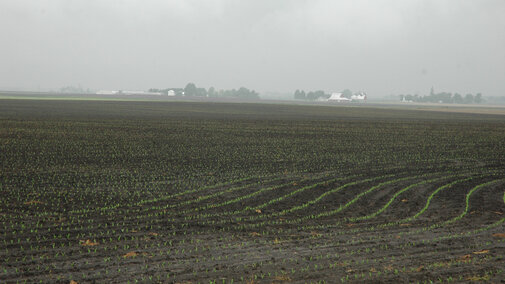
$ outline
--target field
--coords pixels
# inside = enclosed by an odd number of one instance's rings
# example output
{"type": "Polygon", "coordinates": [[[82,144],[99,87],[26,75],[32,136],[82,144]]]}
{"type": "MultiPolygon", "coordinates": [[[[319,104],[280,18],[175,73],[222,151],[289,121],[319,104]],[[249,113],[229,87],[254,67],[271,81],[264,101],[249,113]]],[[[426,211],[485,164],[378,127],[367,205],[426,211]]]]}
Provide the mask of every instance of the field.
{"type": "Polygon", "coordinates": [[[470,114],[364,107],[355,107],[183,102],[144,102],[37,100],[0,100],[0,283],[68,283],[73,280],[79,283],[265,283],[430,282],[502,281],[505,276],[505,115],[470,114]]]}

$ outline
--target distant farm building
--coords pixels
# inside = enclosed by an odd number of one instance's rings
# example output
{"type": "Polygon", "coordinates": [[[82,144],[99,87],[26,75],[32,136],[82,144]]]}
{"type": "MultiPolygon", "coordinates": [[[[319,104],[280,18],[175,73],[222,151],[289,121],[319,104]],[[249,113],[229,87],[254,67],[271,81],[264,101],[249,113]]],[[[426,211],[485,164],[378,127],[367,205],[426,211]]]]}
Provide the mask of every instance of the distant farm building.
{"type": "Polygon", "coordinates": [[[332,93],[328,101],[333,102],[348,102],[352,101],[351,99],[344,97],[342,93],[332,93]]]}
{"type": "Polygon", "coordinates": [[[354,101],[365,101],[367,98],[366,93],[362,92],[355,94],[351,96],[351,100],[354,101]]]}
{"type": "Polygon", "coordinates": [[[101,91],[97,91],[96,94],[99,95],[114,95],[118,94],[119,91],[115,91],[103,90],[99,90],[101,91]]]}
{"type": "Polygon", "coordinates": [[[169,88],[165,89],[166,95],[170,97],[177,96],[184,96],[184,89],[182,88],[169,88]]]}
{"type": "Polygon", "coordinates": [[[403,96],[401,100],[402,103],[412,103],[413,101],[414,100],[407,99],[406,96],[403,96]]]}

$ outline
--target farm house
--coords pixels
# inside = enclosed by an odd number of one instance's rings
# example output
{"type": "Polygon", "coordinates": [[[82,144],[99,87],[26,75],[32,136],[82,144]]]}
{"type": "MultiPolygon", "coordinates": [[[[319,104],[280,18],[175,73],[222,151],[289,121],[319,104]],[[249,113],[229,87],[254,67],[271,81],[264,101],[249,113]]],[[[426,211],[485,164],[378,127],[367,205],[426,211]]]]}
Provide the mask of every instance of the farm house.
{"type": "Polygon", "coordinates": [[[351,96],[351,100],[354,101],[365,101],[367,98],[366,93],[362,92],[355,94],[351,96]]]}

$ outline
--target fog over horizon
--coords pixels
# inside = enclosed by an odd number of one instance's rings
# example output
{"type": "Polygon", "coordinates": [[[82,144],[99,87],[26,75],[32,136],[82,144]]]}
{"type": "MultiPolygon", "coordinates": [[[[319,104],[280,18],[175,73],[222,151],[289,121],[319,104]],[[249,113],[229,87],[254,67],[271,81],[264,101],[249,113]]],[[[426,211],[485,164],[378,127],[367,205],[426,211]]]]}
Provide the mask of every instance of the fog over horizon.
{"type": "Polygon", "coordinates": [[[375,1],[294,0],[290,1],[252,0],[148,0],[1,0],[0,5],[0,90],[49,90],[71,85],[97,90],[102,89],[115,90],[119,89],[144,90],[152,88],[183,87],[191,81],[199,87],[223,89],[245,87],[261,92],[293,93],[295,89],[334,91],[345,89],[366,91],[371,98],[406,93],[427,94],[432,86],[438,91],[466,93],[481,93],[485,96],[505,96],[505,0],[461,1],[412,0],[398,1],[387,0],[375,1]]]}

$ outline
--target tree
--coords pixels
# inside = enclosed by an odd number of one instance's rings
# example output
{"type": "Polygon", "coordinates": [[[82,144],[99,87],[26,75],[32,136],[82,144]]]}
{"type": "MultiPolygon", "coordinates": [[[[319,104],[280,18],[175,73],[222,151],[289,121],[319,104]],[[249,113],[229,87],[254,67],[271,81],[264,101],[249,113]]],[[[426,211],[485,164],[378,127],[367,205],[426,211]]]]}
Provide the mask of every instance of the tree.
{"type": "Polygon", "coordinates": [[[208,96],[211,97],[217,97],[218,95],[214,87],[210,87],[207,92],[208,96]]]}
{"type": "Polygon", "coordinates": [[[464,103],[466,104],[470,104],[474,102],[474,99],[472,94],[466,94],[464,99],[464,103]]]}
{"type": "Polygon", "coordinates": [[[346,89],[341,92],[343,96],[343,97],[350,98],[351,98],[352,94],[353,94],[351,90],[347,89],[346,89]]]}
{"type": "Polygon", "coordinates": [[[196,88],[196,96],[203,97],[207,97],[207,92],[205,88],[196,88]]]}
{"type": "Polygon", "coordinates": [[[317,94],[314,92],[308,92],[306,96],[306,99],[309,100],[316,100],[317,98],[317,94]]]}
{"type": "Polygon", "coordinates": [[[303,100],[307,99],[305,97],[305,95],[304,91],[302,91],[296,90],[294,94],[294,98],[296,99],[303,100]]]}
{"type": "Polygon", "coordinates": [[[244,87],[242,87],[238,89],[240,90],[235,91],[233,95],[234,96],[239,98],[250,99],[259,99],[259,94],[254,91],[255,90],[250,90],[244,87]]]}
{"type": "Polygon", "coordinates": [[[253,99],[260,99],[259,93],[258,93],[253,90],[252,90],[250,94],[250,98],[253,99]]]}
{"type": "Polygon", "coordinates": [[[474,98],[474,102],[478,104],[483,102],[482,95],[481,93],[477,93],[474,98]]]}
{"type": "Polygon", "coordinates": [[[453,99],[454,103],[461,104],[463,103],[463,98],[459,93],[455,93],[453,99]]]}
{"type": "Polygon", "coordinates": [[[316,99],[321,98],[325,98],[327,97],[325,93],[323,92],[325,91],[319,90],[315,92],[316,99]]]}
{"type": "Polygon", "coordinates": [[[248,89],[244,87],[240,87],[237,92],[236,95],[237,97],[242,98],[247,98],[248,94],[249,94],[249,90],[248,89]]]}
{"type": "Polygon", "coordinates": [[[438,94],[438,102],[447,103],[452,103],[452,95],[451,93],[443,92],[438,94]]]}
{"type": "Polygon", "coordinates": [[[197,94],[197,88],[195,84],[193,83],[188,83],[184,89],[184,92],[185,96],[196,96],[197,94]]]}

